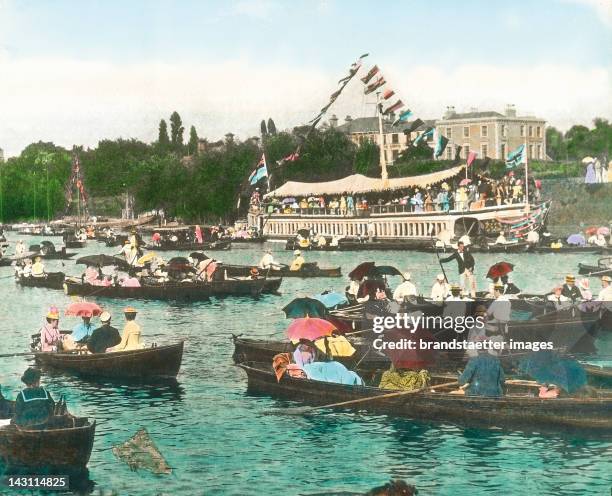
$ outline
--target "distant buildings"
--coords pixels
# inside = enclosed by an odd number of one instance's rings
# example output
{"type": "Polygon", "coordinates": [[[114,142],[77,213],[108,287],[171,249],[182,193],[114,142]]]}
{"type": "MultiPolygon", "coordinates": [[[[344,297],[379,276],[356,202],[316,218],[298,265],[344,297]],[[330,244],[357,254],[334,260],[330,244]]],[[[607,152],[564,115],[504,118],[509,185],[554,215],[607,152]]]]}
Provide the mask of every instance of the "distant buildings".
{"type": "Polygon", "coordinates": [[[4,161],[4,152],[2,148],[0,148],[0,163],[3,163],[4,161]]]}
{"type": "MultiPolygon", "coordinates": [[[[487,157],[498,160],[504,160],[510,152],[526,142],[528,158],[533,159],[546,160],[545,119],[528,116],[517,116],[515,106],[509,105],[503,114],[495,111],[480,111],[473,109],[466,113],[457,113],[454,107],[449,107],[441,120],[424,120],[424,124],[408,136],[403,133],[403,129],[410,126],[410,121],[397,126],[392,126],[393,114],[383,120],[383,144],[379,143],[380,139],[378,117],[352,118],[347,116],[342,124],[338,125],[338,118],[334,115],[329,120],[329,125],[348,135],[352,141],[359,145],[365,140],[373,141],[383,150],[386,163],[393,164],[403,150],[407,148],[420,132],[429,127],[435,127],[437,132],[449,138],[449,143],[440,159],[454,159],[457,146],[462,146],[460,157],[466,159],[470,151],[476,151],[478,158],[487,157]]],[[[433,142],[430,138],[427,143],[433,148],[433,142]]]]}

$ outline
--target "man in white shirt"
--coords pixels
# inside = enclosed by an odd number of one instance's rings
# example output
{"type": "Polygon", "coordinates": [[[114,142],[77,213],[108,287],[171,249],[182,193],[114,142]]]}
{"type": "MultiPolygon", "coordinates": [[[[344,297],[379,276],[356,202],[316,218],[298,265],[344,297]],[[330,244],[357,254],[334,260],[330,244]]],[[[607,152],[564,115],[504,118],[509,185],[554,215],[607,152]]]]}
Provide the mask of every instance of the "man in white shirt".
{"type": "Polygon", "coordinates": [[[277,268],[278,266],[274,259],[270,249],[266,249],[265,253],[262,257],[259,263],[259,268],[266,270],[270,268],[277,268]]]}
{"type": "Polygon", "coordinates": [[[438,302],[443,301],[449,296],[450,292],[450,288],[448,284],[445,280],[444,275],[440,273],[436,276],[436,280],[433,285],[431,291],[431,299],[438,302]]]}
{"type": "Polygon", "coordinates": [[[393,294],[393,299],[400,303],[404,302],[406,298],[409,298],[417,296],[417,290],[415,285],[410,281],[412,275],[408,272],[403,273],[404,280],[396,289],[393,294]]]}
{"type": "Polygon", "coordinates": [[[487,331],[491,334],[505,334],[507,325],[511,317],[511,304],[508,296],[503,294],[504,287],[503,283],[500,281],[495,283],[493,295],[495,299],[490,305],[487,311],[487,331]]]}
{"type": "Polygon", "coordinates": [[[538,244],[540,240],[540,237],[537,231],[534,229],[529,232],[527,236],[527,242],[531,244],[538,244]]]}
{"type": "Polygon", "coordinates": [[[562,294],[563,287],[558,285],[553,289],[552,294],[547,296],[547,301],[552,302],[557,310],[559,310],[571,306],[571,302],[569,298],[562,294]]]}
{"type": "Polygon", "coordinates": [[[495,242],[495,244],[506,244],[507,242],[507,241],[503,232],[500,232],[495,242]]]}

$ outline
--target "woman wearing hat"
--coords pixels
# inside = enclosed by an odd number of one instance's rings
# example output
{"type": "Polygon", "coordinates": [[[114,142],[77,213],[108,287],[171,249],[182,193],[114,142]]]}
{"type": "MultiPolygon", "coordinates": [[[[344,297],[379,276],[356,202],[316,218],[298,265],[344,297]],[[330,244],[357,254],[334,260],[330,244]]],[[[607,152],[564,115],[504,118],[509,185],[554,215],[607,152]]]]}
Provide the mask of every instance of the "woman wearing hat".
{"type": "Polygon", "coordinates": [[[15,416],[12,422],[21,427],[28,427],[35,426],[44,428],[53,414],[55,403],[48,391],[40,386],[40,380],[41,374],[39,370],[30,367],[26,370],[21,378],[22,381],[27,387],[19,393],[16,399],[15,406],[15,416]]]}
{"type": "Polygon", "coordinates": [[[297,271],[301,270],[302,267],[305,262],[305,260],[303,256],[302,255],[300,250],[295,250],[294,253],[295,258],[294,259],[290,267],[290,271],[297,271]]]}
{"type": "Polygon", "coordinates": [[[32,276],[35,277],[45,277],[45,269],[40,256],[37,256],[34,261],[34,263],[32,266],[32,276]]]}
{"type": "Polygon", "coordinates": [[[125,351],[144,348],[141,339],[141,328],[135,321],[137,310],[131,306],[124,309],[124,314],[126,319],[126,323],[123,329],[122,335],[120,343],[112,348],[110,348],[106,351],[125,351]]]}
{"type": "Polygon", "coordinates": [[[612,278],[606,275],[601,278],[602,289],[599,294],[597,300],[600,301],[604,301],[608,302],[612,301],[612,278]]]}
{"type": "Polygon", "coordinates": [[[46,322],[40,330],[41,338],[41,351],[48,352],[57,351],[60,346],[63,337],[59,331],[59,310],[54,306],[50,307],[46,316],[46,322]]]}

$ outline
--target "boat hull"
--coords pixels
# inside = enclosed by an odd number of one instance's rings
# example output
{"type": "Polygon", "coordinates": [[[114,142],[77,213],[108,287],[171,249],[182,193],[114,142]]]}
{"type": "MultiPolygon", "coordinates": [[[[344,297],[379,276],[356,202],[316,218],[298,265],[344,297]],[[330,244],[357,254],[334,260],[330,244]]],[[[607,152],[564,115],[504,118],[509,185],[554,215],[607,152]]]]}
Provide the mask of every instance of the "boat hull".
{"type": "Polygon", "coordinates": [[[28,277],[20,276],[15,280],[20,286],[29,287],[35,287],[61,290],[63,287],[65,276],[64,272],[55,272],[53,273],[47,273],[46,277],[34,277],[32,276],[28,277]]]}
{"type": "Polygon", "coordinates": [[[176,344],[135,350],[94,354],[85,354],[49,352],[35,352],[35,361],[42,366],[66,371],[80,375],[97,378],[132,379],[173,378],[177,376],[181,365],[184,346],[182,341],[176,344]]]}
{"type": "Polygon", "coordinates": [[[209,251],[226,250],[231,249],[231,242],[227,241],[219,241],[212,243],[163,243],[159,245],[148,244],[145,248],[156,251],[184,251],[205,250],[209,251]]]}
{"type": "MultiPolygon", "coordinates": [[[[341,277],[341,267],[327,268],[321,268],[315,265],[313,266],[309,265],[298,271],[292,271],[287,268],[275,269],[270,269],[270,272],[266,269],[258,269],[261,274],[266,274],[272,277],[291,277],[304,278],[327,277],[341,277]]],[[[250,274],[251,266],[227,265],[223,265],[222,269],[226,271],[227,276],[236,277],[245,277],[250,274]]]]}

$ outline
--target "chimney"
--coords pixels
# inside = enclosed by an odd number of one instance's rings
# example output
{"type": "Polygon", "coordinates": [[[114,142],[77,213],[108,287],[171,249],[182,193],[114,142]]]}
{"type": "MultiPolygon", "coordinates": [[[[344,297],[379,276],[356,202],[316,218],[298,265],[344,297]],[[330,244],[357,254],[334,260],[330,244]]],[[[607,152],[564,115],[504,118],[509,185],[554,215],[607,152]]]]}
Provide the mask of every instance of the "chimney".
{"type": "Polygon", "coordinates": [[[447,106],[446,109],[446,111],[443,116],[444,119],[449,119],[455,116],[456,114],[455,107],[453,106],[447,106]]]}
{"type": "Polygon", "coordinates": [[[345,123],[349,123],[352,122],[353,119],[352,118],[350,115],[347,115],[345,118],[345,123]]]}
{"type": "Polygon", "coordinates": [[[514,104],[507,104],[506,106],[505,113],[506,117],[516,117],[516,109],[514,104]]]}
{"type": "Polygon", "coordinates": [[[334,113],[329,120],[329,123],[332,128],[333,128],[337,127],[338,123],[338,118],[334,113]]]}

